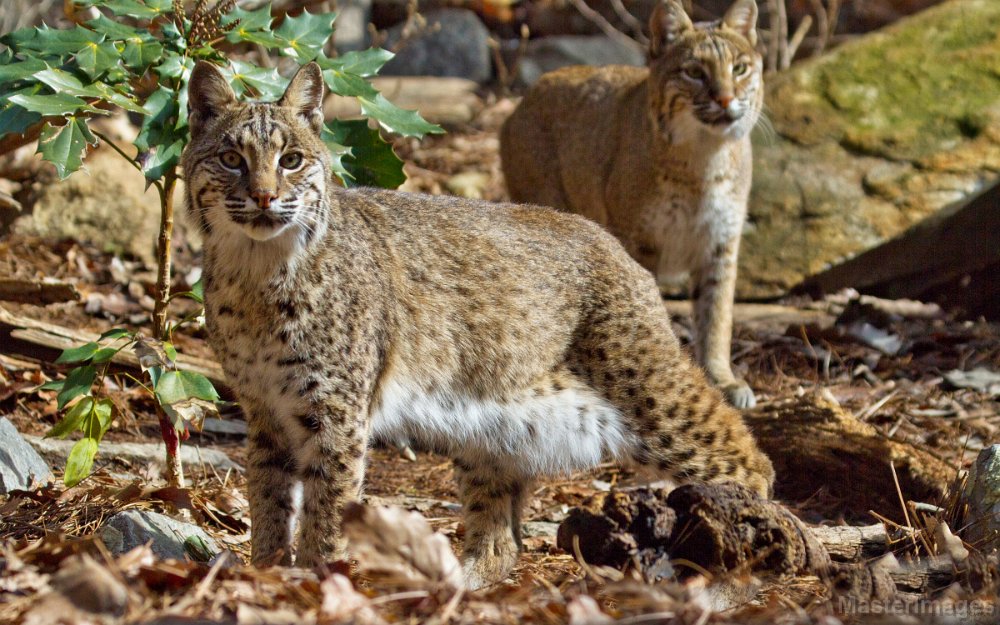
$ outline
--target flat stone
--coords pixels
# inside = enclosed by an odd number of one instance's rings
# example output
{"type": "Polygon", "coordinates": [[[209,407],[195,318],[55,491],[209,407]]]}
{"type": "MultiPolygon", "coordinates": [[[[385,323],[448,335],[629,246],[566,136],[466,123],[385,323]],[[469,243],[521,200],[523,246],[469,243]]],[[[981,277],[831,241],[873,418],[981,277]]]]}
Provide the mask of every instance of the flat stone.
{"type": "MultiPolygon", "coordinates": [[[[163,463],[165,458],[165,446],[161,443],[124,443],[102,442],[99,448],[97,459],[113,459],[133,463],[148,463],[152,462],[163,463]]],[[[230,459],[224,452],[182,444],[180,448],[181,463],[190,466],[210,465],[219,470],[234,470],[242,473],[244,468],[230,459]]],[[[64,464],[75,441],[69,440],[46,439],[35,436],[26,436],[25,440],[47,460],[58,465],[64,464]]]]}
{"type": "Polygon", "coordinates": [[[180,521],[159,513],[134,509],[121,512],[109,518],[98,534],[113,555],[117,555],[127,552],[139,546],[149,544],[153,554],[162,559],[191,559],[185,546],[185,541],[192,538],[202,541],[211,553],[215,554],[220,551],[213,539],[196,525],[180,521]]]}
{"type": "Polygon", "coordinates": [[[209,417],[204,419],[202,427],[202,432],[212,434],[236,437],[246,437],[248,432],[248,427],[246,422],[240,419],[227,419],[213,418],[209,417]]]}
{"type": "Polygon", "coordinates": [[[554,522],[534,521],[529,521],[522,524],[522,536],[532,538],[553,538],[557,535],[559,524],[554,522]]]}
{"type": "Polygon", "coordinates": [[[29,490],[36,485],[51,482],[54,478],[49,465],[17,430],[11,422],[5,418],[0,417],[0,494],[5,494],[13,490],[29,490]]]}
{"type": "Polygon", "coordinates": [[[963,537],[966,542],[973,545],[985,554],[1000,547],[1000,444],[994,444],[982,450],[971,469],[963,497],[969,509],[968,526],[963,537]]]}

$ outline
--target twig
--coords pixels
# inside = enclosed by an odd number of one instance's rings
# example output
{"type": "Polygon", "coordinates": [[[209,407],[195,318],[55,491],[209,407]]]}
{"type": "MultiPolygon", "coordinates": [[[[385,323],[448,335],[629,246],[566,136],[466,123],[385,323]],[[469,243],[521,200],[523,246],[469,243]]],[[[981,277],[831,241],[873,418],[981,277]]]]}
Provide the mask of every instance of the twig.
{"type": "Polygon", "coordinates": [[[788,44],[787,51],[787,55],[782,62],[782,69],[787,69],[790,65],[794,58],[805,37],[812,25],[813,20],[811,16],[805,15],[788,44]]]}
{"type": "Polygon", "coordinates": [[[643,24],[634,16],[626,8],[621,0],[610,0],[611,7],[622,22],[632,30],[634,39],[644,46],[648,45],[649,41],[643,32],[643,24]]]}
{"type": "Polygon", "coordinates": [[[598,27],[604,34],[613,39],[615,39],[630,47],[641,47],[641,45],[637,40],[622,32],[613,25],[602,15],[590,7],[582,0],[570,0],[571,4],[575,7],[580,14],[598,27]]]}

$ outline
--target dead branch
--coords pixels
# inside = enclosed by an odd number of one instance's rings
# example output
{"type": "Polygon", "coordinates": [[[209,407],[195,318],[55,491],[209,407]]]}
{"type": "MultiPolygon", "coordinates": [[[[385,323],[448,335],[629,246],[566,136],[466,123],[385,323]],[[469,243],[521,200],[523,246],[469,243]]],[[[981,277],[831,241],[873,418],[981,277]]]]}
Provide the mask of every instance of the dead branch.
{"type": "Polygon", "coordinates": [[[594,24],[607,36],[631,47],[637,47],[642,48],[642,44],[625,33],[620,31],[598,12],[588,6],[584,0],[570,0],[571,4],[575,7],[580,14],[594,24]]]}
{"type": "Polygon", "coordinates": [[[0,300],[41,305],[60,302],[75,301],[80,300],[80,294],[72,284],[57,281],[37,280],[0,279],[0,300]]]}

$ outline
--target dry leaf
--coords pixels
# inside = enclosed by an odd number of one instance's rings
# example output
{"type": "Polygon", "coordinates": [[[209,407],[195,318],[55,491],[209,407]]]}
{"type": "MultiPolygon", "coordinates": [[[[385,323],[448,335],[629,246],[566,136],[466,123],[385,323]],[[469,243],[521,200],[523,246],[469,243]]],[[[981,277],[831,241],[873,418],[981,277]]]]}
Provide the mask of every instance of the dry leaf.
{"type": "Polygon", "coordinates": [[[464,581],[462,569],[446,538],[441,534],[433,532],[423,515],[395,507],[374,507],[351,503],[344,511],[343,527],[352,551],[363,571],[382,574],[397,581],[417,586],[444,586],[454,591],[464,587],[464,581]]]}
{"type": "Polygon", "coordinates": [[[569,602],[566,607],[569,618],[569,625],[598,625],[606,623],[610,623],[614,620],[609,616],[601,611],[597,603],[592,597],[585,595],[578,595],[569,602]]]}
{"type": "Polygon", "coordinates": [[[322,604],[320,610],[321,617],[325,621],[356,623],[360,625],[375,625],[385,623],[374,611],[368,598],[355,590],[350,580],[343,575],[335,573],[321,582],[322,604]]]}

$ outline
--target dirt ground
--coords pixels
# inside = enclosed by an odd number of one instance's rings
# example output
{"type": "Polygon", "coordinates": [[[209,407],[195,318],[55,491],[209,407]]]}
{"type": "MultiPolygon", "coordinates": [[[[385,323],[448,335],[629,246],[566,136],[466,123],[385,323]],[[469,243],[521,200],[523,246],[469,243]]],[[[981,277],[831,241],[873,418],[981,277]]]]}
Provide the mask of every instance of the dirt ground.
{"type": "MultiPolygon", "coordinates": [[[[99,453],[93,476],[69,490],[59,484],[35,493],[18,492],[0,499],[0,621],[33,623],[61,613],[52,580],[74,553],[90,553],[131,589],[123,619],[142,622],[169,615],[245,623],[337,621],[323,603],[337,599],[323,572],[256,571],[242,567],[250,552],[243,474],[189,465],[187,491],[165,489],[157,463],[128,464],[99,453]],[[105,557],[89,538],[106,517],[126,508],[151,509],[193,517],[236,556],[225,567],[105,557]]],[[[800,300],[738,306],[733,346],[735,369],[747,378],[761,402],[754,412],[765,415],[786,401],[829,401],[888,440],[911,444],[935,457],[959,474],[983,447],[999,439],[1000,405],[996,392],[950,381],[949,371],[1000,370],[1000,325],[952,318],[931,306],[861,299],[843,292],[817,302],[800,300]]],[[[634,483],[632,474],[609,466],[537,485],[527,507],[525,554],[510,581],[494,589],[457,595],[374,582],[346,565],[338,571],[349,576],[365,608],[349,617],[356,622],[578,622],[601,622],[610,615],[629,623],[654,622],[701,623],[838,622],[815,579],[767,580],[751,601],[724,613],[711,612],[704,585],[640,585],[632,576],[591,570],[555,544],[555,528],[572,508],[616,485],[634,483]]],[[[0,303],[10,314],[99,333],[112,327],[147,328],[154,274],[130,259],[117,259],[88,243],[9,237],[0,240],[0,278],[58,278],[75,284],[82,301],[44,305],[0,303]]],[[[490,103],[472,124],[421,142],[399,141],[396,148],[407,161],[407,189],[439,193],[471,188],[487,200],[505,199],[497,154],[496,128],[512,106],[508,99],[490,103]]],[[[411,461],[392,448],[372,451],[366,488],[369,502],[394,504],[418,512],[457,548],[463,533],[449,461],[421,452],[411,461]]],[[[11,344],[0,350],[0,410],[23,434],[43,435],[59,420],[54,391],[34,391],[38,384],[62,376],[67,368],[51,365],[52,354],[11,344]]],[[[155,442],[159,433],[150,397],[119,368],[98,392],[112,398],[119,413],[105,440],[155,442]]],[[[842,498],[830,498],[820,483],[811,497],[784,502],[805,521],[835,523],[848,519],[869,524],[899,516],[900,509],[863,510],[842,498]]],[[[244,461],[243,438],[196,432],[187,444],[222,450],[240,465],[244,461]]],[[[181,353],[211,357],[202,328],[179,333],[176,343],[181,353]]],[[[667,302],[682,342],[690,339],[688,307],[682,302],[667,302]]],[[[179,255],[175,288],[182,290],[196,263],[196,254],[179,255]]],[[[896,548],[901,559],[914,550],[905,543],[896,548]]],[[[239,418],[238,408],[224,410],[227,418],[239,418]]],[[[948,501],[921,502],[946,506],[948,501]]]]}

